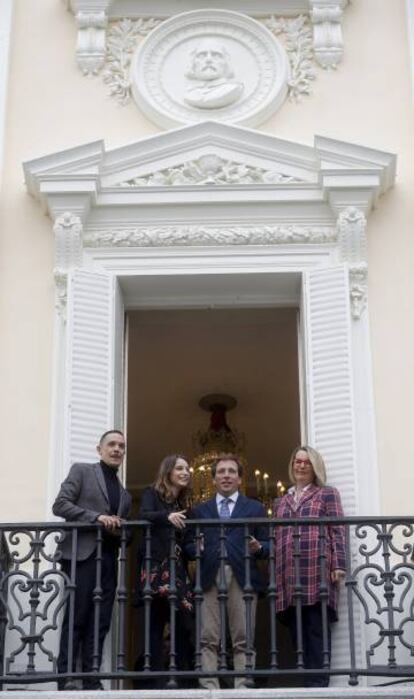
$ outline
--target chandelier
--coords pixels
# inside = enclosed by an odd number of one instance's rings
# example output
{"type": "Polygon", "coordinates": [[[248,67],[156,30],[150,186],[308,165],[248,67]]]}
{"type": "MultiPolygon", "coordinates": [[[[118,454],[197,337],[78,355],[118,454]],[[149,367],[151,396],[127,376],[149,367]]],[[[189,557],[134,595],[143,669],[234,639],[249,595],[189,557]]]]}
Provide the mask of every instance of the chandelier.
{"type": "MultiPolygon", "coordinates": [[[[207,499],[213,495],[215,491],[212,482],[211,467],[215,460],[223,453],[230,453],[237,456],[245,473],[247,462],[244,456],[245,440],[244,434],[230,427],[227,422],[227,412],[236,406],[237,402],[234,397],[224,394],[210,394],[200,398],[199,405],[203,410],[210,412],[210,424],[206,430],[198,430],[193,437],[193,450],[197,454],[190,464],[190,470],[192,477],[193,501],[201,501],[207,499]]],[[[243,478],[240,490],[244,492],[244,480],[243,478]]]]}
{"type": "MultiPolygon", "coordinates": [[[[201,398],[198,405],[204,410],[210,413],[210,424],[206,430],[198,430],[193,437],[193,449],[196,455],[191,462],[190,469],[192,476],[192,498],[193,502],[203,501],[213,496],[215,492],[211,472],[212,465],[220,455],[230,453],[236,456],[243,467],[243,475],[240,489],[244,494],[249,480],[247,469],[247,460],[245,456],[245,437],[243,433],[229,426],[227,422],[227,412],[236,407],[237,403],[235,398],[226,394],[210,394],[201,398]]],[[[268,473],[258,468],[254,468],[254,478],[249,486],[249,494],[262,502],[269,517],[272,513],[274,497],[282,497],[286,490],[285,484],[280,480],[273,484],[268,473]]]]}

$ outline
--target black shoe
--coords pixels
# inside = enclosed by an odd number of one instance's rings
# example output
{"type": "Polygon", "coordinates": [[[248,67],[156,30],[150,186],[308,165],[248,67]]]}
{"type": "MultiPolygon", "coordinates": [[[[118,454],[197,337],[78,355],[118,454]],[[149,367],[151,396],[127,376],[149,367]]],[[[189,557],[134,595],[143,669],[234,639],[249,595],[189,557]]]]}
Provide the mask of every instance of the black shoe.
{"type": "Polygon", "coordinates": [[[87,680],[83,680],[83,689],[85,690],[92,691],[90,690],[95,691],[95,690],[100,691],[104,690],[104,688],[102,684],[99,680],[93,680],[89,679],[87,680]]]}
{"type": "Polygon", "coordinates": [[[58,684],[58,691],[76,691],[78,688],[76,681],[71,679],[67,679],[65,680],[59,680],[57,684],[58,684]]]}

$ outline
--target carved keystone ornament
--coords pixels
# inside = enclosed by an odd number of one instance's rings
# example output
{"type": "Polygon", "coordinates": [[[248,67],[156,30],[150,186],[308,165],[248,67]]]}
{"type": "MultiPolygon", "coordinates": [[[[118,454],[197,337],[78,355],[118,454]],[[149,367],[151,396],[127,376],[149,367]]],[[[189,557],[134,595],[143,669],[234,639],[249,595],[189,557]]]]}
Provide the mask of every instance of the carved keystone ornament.
{"type": "Polygon", "coordinates": [[[162,126],[168,128],[210,119],[254,126],[271,116],[283,102],[287,94],[289,75],[289,64],[285,49],[266,27],[249,17],[235,12],[220,10],[199,10],[178,15],[157,26],[135,52],[131,64],[132,94],[138,106],[152,120],[162,126]]]}

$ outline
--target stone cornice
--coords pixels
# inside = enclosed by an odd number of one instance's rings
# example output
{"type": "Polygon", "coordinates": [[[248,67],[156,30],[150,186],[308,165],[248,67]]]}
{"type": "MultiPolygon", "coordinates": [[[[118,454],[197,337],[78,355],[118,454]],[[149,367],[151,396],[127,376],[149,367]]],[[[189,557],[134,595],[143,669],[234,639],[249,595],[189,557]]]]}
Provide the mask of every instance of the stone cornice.
{"type": "Polygon", "coordinates": [[[394,182],[396,158],[392,154],[317,136],[313,147],[292,143],[246,129],[213,122],[206,122],[148,138],[131,145],[107,152],[100,141],[39,158],[24,164],[25,177],[28,189],[54,217],[67,210],[77,213],[84,222],[90,211],[112,206],[112,212],[121,206],[131,211],[144,205],[166,204],[170,206],[201,205],[213,200],[222,205],[240,203],[244,207],[262,202],[272,203],[276,208],[279,202],[294,203],[298,206],[320,205],[320,210],[314,209],[314,216],[320,218],[326,201],[336,216],[345,207],[356,206],[366,215],[378,199],[394,182]],[[227,161],[238,162],[240,169],[229,183],[167,184],[156,186],[119,186],[131,180],[181,166],[183,162],[197,161],[202,157],[210,156],[227,161]],[[243,167],[254,172],[268,171],[279,172],[293,181],[251,184],[243,179],[243,167]]]}
{"type": "MultiPolygon", "coordinates": [[[[107,12],[109,18],[117,19],[126,16],[130,17],[153,16],[164,18],[182,12],[205,8],[206,4],[205,0],[66,0],[67,7],[75,14],[79,12],[96,12],[103,11],[107,12]]],[[[344,10],[349,0],[307,0],[211,0],[207,5],[211,8],[226,9],[260,17],[266,14],[278,14],[288,16],[309,12],[309,5],[319,5],[329,7],[336,6],[344,10]]]]}

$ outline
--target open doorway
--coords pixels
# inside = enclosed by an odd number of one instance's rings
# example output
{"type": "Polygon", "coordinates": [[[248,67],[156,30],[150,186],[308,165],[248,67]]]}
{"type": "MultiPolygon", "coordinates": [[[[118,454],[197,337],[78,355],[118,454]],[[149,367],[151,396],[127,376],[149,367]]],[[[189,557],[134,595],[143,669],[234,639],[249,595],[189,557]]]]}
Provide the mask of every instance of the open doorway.
{"type": "Polygon", "coordinates": [[[166,454],[177,452],[194,457],[193,435],[199,430],[207,428],[208,416],[198,405],[200,398],[208,393],[224,393],[234,396],[238,405],[228,414],[229,424],[244,433],[246,456],[250,471],[249,490],[254,496],[254,467],[269,472],[272,485],[277,479],[286,480],[288,456],[300,437],[300,421],[297,330],[297,310],[292,308],[226,309],[132,311],[128,315],[128,488],[136,494],[153,480],[159,463],[166,454]]]}
{"type": "MultiPolygon", "coordinates": [[[[193,435],[199,430],[207,428],[209,417],[198,405],[200,398],[208,393],[225,393],[235,397],[237,405],[228,415],[229,426],[245,434],[245,455],[248,465],[246,483],[247,495],[257,496],[254,472],[256,468],[269,473],[269,493],[275,497],[277,480],[287,482],[287,464],[291,451],[300,440],[300,415],[298,341],[298,309],[272,307],[267,308],[225,308],[217,309],[129,311],[128,316],[128,406],[128,459],[127,486],[133,496],[135,518],[137,514],[142,489],[153,482],[160,461],[167,453],[184,453],[190,459],[195,456],[193,435]]],[[[137,630],[140,624],[132,621],[128,635],[130,668],[134,665],[142,643],[137,630]]],[[[267,639],[268,603],[258,610],[257,625],[257,639],[267,639]]],[[[262,648],[258,645],[258,664],[266,665],[266,640],[262,648]]],[[[129,589],[134,589],[136,573],[133,552],[129,589]]],[[[128,616],[131,620],[140,616],[138,611],[128,616]]]]}

